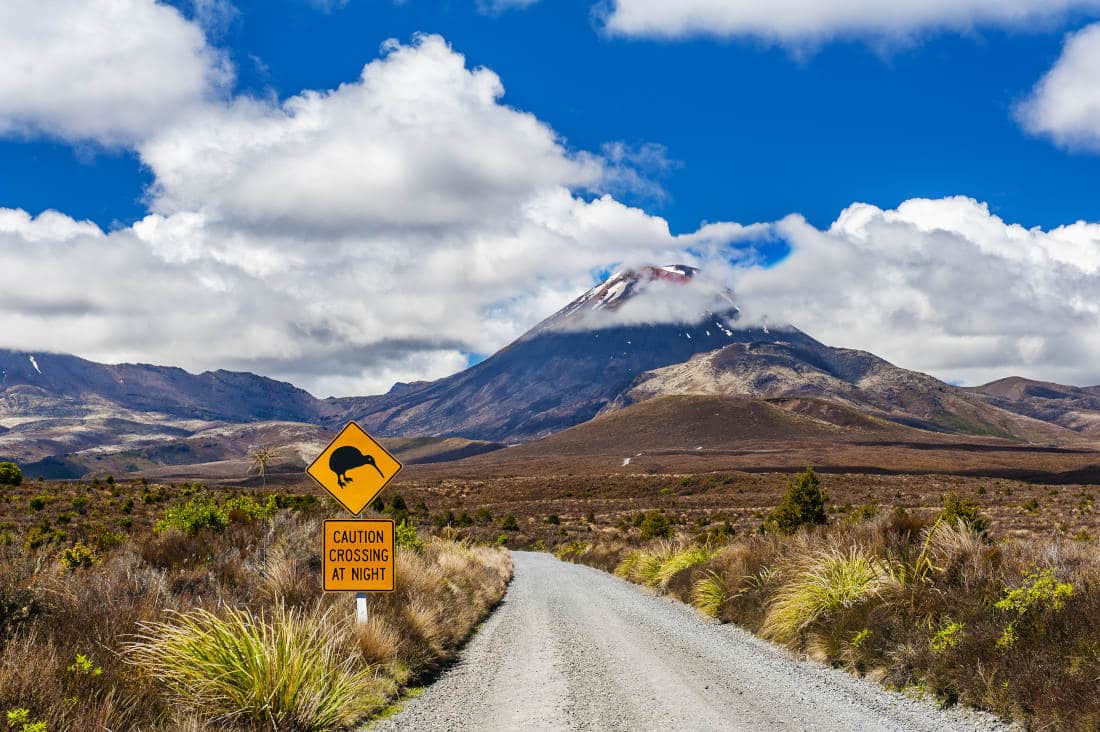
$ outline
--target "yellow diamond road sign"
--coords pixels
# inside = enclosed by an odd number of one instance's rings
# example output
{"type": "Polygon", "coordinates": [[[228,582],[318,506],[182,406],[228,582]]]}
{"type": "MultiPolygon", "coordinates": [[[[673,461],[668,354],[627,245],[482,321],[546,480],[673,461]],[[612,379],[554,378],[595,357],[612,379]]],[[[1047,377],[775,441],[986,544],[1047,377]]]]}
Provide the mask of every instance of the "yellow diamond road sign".
{"type": "Polygon", "coordinates": [[[349,422],[305,471],[352,514],[359,514],[398,473],[403,465],[355,422],[349,422]]]}

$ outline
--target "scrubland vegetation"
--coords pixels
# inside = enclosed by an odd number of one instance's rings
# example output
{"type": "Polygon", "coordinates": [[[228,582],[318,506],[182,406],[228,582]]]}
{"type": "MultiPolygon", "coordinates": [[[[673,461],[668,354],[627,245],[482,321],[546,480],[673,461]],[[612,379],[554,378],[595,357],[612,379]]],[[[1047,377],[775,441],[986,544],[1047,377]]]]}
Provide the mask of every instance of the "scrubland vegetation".
{"type": "Polygon", "coordinates": [[[224,488],[96,484],[22,485],[33,497],[16,499],[28,517],[0,531],[0,715],[0,727],[22,731],[104,729],[168,730],[239,729],[318,730],[346,728],[386,708],[397,694],[431,675],[454,654],[478,622],[502,597],[512,570],[507,552],[421,535],[408,523],[398,532],[397,592],[369,597],[369,623],[354,624],[354,601],[349,593],[321,593],[320,506],[314,496],[246,495],[224,488]]]}
{"type": "Polygon", "coordinates": [[[570,541],[556,546],[558,557],[595,566],[679,599],[722,622],[735,623],[795,651],[901,689],[932,695],[946,705],[960,703],[982,708],[1037,729],[1100,730],[1100,556],[1094,543],[1063,539],[1000,540],[990,529],[989,519],[973,501],[948,493],[938,513],[883,510],[869,504],[828,521],[822,507],[827,496],[816,476],[808,473],[793,479],[784,502],[764,516],[759,529],[732,540],[672,531],[668,537],[647,541],[570,541]]]}

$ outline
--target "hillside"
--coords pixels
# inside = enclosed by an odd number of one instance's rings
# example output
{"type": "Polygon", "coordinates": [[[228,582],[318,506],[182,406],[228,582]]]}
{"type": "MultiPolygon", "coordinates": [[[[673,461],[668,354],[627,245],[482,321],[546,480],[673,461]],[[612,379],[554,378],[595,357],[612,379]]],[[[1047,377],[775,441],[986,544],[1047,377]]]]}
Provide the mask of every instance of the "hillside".
{"type": "Polygon", "coordinates": [[[922,373],[902,369],[870,353],[826,346],[801,334],[795,339],[790,332],[777,333],[773,342],[736,343],[689,360],[643,374],[611,408],[671,394],[740,396],[764,399],[789,398],[810,398],[844,405],[865,414],[923,430],[1014,439],[1029,442],[1057,442],[1075,439],[1075,433],[1022,412],[1011,411],[996,403],[922,373]]]}
{"type": "Polygon", "coordinates": [[[1100,438],[1100,386],[1076,387],[1015,377],[1010,377],[966,390],[991,404],[1005,410],[1061,426],[1092,438],[1100,438]]]}

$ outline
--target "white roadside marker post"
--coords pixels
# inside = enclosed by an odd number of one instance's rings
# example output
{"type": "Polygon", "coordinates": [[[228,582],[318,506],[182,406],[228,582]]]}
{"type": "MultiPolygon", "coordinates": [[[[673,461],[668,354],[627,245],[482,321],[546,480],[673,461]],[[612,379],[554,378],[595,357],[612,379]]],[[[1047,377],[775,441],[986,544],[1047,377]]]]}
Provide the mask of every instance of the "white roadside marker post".
{"type": "MultiPolygon", "coordinates": [[[[362,626],[368,622],[367,592],[357,592],[355,596],[356,606],[356,621],[357,625],[362,626]]],[[[363,513],[361,512],[355,515],[357,519],[363,519],[363,513]]]]}

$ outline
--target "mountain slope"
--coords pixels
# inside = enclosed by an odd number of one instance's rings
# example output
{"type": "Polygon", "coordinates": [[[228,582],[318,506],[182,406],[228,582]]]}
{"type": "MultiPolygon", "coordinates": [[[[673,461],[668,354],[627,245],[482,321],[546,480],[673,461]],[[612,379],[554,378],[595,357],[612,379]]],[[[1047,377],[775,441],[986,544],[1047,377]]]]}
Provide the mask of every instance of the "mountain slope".
{"type": "Polygon", "coordinates": [[[1062,428],[1001,407],[963,389],[945,383],[925,374],[900,368],[872,354],[861,351],[829,347],[801,334],[793,339],[790,332],[780,332],[772,342],[735,343],[713,352],[643,374],[611,408],[672,394],[742,396],[764,399],[806,397],[845,405],[872,416],[924,430],[1045,442],[1065,440],[1073,436],[1062,428]]]}

